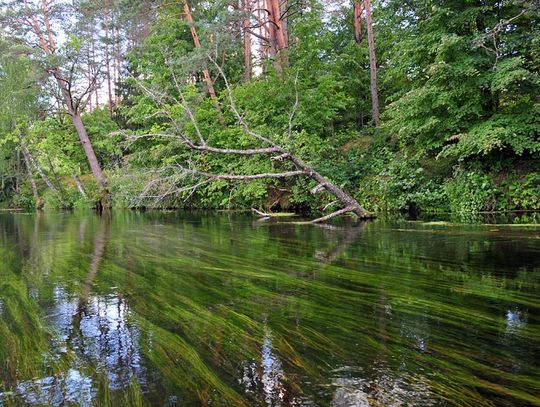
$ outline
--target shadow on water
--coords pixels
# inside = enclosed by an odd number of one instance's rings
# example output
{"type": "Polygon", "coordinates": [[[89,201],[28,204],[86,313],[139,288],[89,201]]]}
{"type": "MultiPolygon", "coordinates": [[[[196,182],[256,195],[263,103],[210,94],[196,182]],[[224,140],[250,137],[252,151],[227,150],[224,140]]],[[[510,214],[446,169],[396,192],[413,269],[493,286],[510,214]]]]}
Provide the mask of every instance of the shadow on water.
{"type": "Polygon", "coordinates": [[[120,212],[112,214],[0,215],[0,405],[182,405],[295,406],[504,405],[513,406],[540,405],[540,228],[379,221],[356,226],[326,227],[272,223],[253,223],[250,217],[120,212]]]}

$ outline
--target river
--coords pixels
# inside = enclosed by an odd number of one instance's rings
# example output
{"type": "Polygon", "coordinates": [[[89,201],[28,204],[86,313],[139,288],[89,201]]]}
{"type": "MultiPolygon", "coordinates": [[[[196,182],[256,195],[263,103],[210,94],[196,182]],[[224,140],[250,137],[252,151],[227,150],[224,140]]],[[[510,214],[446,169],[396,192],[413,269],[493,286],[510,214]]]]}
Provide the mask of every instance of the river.
{"type": "Polygon", "coordinates": [[[0,214],[0,405],[315,406],[540,406],[540,226],[458,224],[380,220],[357,225],[317,226],[257,220],[248,215],[115,212],[101,217],[94,214],[0,214]]]}

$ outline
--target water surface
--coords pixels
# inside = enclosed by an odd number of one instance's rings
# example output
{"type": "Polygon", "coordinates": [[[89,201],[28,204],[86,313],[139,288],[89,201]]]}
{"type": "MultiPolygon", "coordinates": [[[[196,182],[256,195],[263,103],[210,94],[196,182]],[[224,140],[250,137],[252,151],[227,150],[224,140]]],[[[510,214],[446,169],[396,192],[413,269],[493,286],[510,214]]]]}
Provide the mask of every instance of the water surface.
{"type": "Polygon", "coordinates": [[[172,214],[117,212],[102,217],[92,214],[0,214],[0,405],[312,406],[519,406],[540,405],[540,226],[519,227],[496,225],[454,225],[381,220],[356,226],[323,227],[256,222],[249,216],[172,214]]]}

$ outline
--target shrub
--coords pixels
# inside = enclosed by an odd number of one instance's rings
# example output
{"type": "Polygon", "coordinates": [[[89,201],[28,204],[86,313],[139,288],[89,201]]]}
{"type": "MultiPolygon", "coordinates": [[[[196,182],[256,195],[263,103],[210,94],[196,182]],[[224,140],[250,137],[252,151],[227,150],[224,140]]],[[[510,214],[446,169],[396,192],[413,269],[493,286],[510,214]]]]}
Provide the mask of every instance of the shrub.
{"type": "Polygon", "coordinates": [[[522,179],[512,183],[509,187],[509,197],[516,209],[527,210],[540,210],[540,173],[533,172],[524,176],[522,179]]]}
{"type": "Polygon", "coordinates": [[[500,190],[494,185],[493,181],[489,176],[478,170],[465,170],[458,166],[453,177],[445,182],[443,187],[448,198],[449,204],[451,211],[459,214],[466,213],[474,213],[482,211],[489,211],[497,209],[497,203],[500,190]]]}

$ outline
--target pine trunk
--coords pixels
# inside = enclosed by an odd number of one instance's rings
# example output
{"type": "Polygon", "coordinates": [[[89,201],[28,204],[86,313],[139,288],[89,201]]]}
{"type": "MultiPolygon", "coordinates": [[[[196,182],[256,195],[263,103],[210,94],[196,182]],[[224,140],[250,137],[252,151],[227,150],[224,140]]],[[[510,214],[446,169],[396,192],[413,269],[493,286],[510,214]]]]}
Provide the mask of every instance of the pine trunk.
{"type": "Polygon", "coordinates": [[[249,16],[250,13],[249,0],[243,0],[243,10],[247,15],[243,21],[244,47],[244,73],[243,78],[246,82],[251,79],[252,71],[252,40],[250,31],[251,22],[249,16]]]}
{"type": "Polygon", "coordinates": [[[121,46],[121,40],[120,31],[119,27],[116,27],[115,42],[116,42],[115,47],[115,55],[116,75],[115,86],[117,90],[115,93],[115,104],[118,105],[121,103],[120,93],[118,89],[121,79],[121,67],[122,63],[121,46]]]}
{"type": "Polygon", "coordinates": [[[366,17],[369,54],[370,58],[370,84],[372,100],[372,116],[374,124],[378,127],[380,123],[380,117],[379,104],[377,80],[377,68],[376,57],[375,44],[371,11],[371,5],[370,0],[365,0],[366,17]]]}
{"type": "Polygon", "coordinates": [[[285,18],[282,14],[282,8],[281,10],[280,0],[268,0],[267,7],[268,7],[269,29],[270,55],[273,59],[274,67],[279,71],[288,66],[288,40],[286,30],[285,18]]]}
{"type": "Polygon", "coordinates": [[[362,32],[362,16],[364,8],[364,4],[363,1],[355,1],[354,6],[354,21],[353,19],[354,26],[354,31],[355,41],[358,43],[362,42],[363,37],[362,32]]]}
{"type": "Polygon", "coordinates": [[[109,31],[110,17],[110,13],[109,2],[105,0],[105,8],[106,6],[104,23],[105,29],[105,65],[107,81],[108,99],[108,104],[109,114],[111,118],[113,115],[113,104],[112,85],[111,81],[110,58],[110,35],[109,31]]]}

